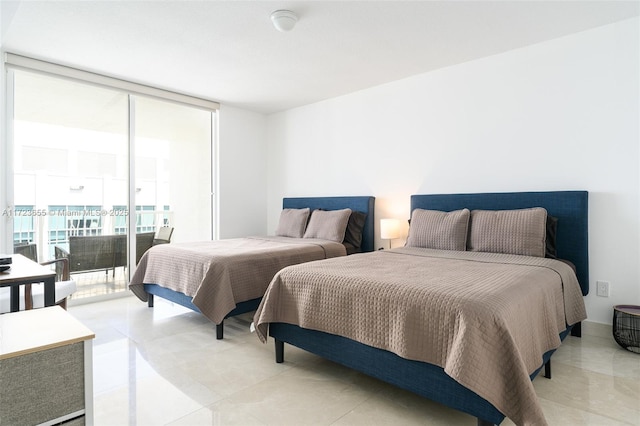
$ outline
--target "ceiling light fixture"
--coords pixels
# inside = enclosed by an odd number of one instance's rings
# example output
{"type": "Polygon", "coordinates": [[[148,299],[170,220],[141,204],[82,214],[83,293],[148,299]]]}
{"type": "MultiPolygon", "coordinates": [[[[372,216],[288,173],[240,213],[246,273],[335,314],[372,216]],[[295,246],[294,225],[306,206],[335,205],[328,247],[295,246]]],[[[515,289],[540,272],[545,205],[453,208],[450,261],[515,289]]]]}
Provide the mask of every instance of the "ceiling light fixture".
{"type": "Polygon", "coordinates": [[[275,28],[279,31],[284,32],[291,31],[294,27],[298,19],[297,15],[293,12],[289,10],[275,10],[271,15],[271,20],[275,28]]]}

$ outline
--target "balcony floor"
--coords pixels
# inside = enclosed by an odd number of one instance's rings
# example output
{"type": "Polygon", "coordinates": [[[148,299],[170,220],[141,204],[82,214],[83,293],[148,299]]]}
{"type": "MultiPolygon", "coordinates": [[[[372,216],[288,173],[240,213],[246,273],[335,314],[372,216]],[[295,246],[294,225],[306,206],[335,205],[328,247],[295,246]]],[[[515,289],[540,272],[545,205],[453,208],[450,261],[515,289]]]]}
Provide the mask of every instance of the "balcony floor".
{"type": "Polygon", "coordinates": [[[70,298],[71,302],[81,299],[90,298],[114,294],[121,292],[128,291],[127,285],[126,272],[125,268],[119,267],[105,273],[105,271],[101,271],[82,273],[75,273],[71,274],[71,279],[75,281],[77,285],[77,290],[70,298]]]}

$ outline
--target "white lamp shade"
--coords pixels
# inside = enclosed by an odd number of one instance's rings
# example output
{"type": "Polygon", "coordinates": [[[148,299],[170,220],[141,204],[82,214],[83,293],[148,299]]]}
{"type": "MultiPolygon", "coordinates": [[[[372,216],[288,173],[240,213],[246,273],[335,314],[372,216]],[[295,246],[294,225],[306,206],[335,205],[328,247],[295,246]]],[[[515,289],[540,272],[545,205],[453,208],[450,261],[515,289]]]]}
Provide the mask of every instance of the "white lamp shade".
{"type": "Polygon", "coordinates": [[[390,240],[400,238],[400,221],[397,219],[381,219],[380,225],[381,233],[381,238],[390,240]]]}

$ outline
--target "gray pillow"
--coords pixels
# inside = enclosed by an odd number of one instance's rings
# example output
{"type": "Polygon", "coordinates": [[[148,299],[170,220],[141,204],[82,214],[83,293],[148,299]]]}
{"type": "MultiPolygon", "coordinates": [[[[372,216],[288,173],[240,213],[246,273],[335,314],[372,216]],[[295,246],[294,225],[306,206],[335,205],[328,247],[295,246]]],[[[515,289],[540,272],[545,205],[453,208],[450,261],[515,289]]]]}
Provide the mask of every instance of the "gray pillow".
{"type": "Polygon", "coordinates": [[[360,248],[362,244],[363,233],[363,229],[366,223],[367,214],[362,212],[356,211],[352,211],[348,221],[344,239],[344,243],[352,244],[356,248],[360,248]]]}
{"type": "Polygon", "coordinates": [[[470,211],[465,209],[447,212],[432,210],[414,209],[412,213],[408,239],[406,245],[410,247],[419,247],[432,249],[465,251],[466,247],[467,235],[470,211]]]}
{"type": "Polygon", "coordinates": [[[310,208],[296,209],[284,208],[281,213],[278,226],[275,232],[276,236],[281,236],[297,238],[302,238],[304,234],[310,212],[310,208]]]}
{"type": "Polygon", "coordinates": [[[307,228],[304,234],[304,238],[315,238],[329,240],[341,243],[344,239],[349,218],[352,212],[351,209],[342,209],[340,210],[314,210],[311,215],[307,228]]]}
{"type": "Polygon", "coordinates": [[[540,257],[545,257],[547,212],[544,208],[536,207],[537,208],[492,211],[480,210],[475,210],[471,212],[470,230],[469,234],[468,249],[472,251],[513,254],[540,257]]]}

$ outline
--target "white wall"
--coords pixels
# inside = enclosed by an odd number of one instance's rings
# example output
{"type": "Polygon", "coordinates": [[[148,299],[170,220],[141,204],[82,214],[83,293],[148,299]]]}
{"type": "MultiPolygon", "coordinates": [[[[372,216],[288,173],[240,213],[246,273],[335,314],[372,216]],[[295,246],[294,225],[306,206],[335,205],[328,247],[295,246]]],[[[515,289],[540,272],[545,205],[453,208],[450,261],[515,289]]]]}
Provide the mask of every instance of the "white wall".
{"type": "MultiPolygon", "coordinates": [[[[0,212],[4,213],[8,205],[8,185],[6,179],[6,163],[3,159],[8,158],[9,153],[6,141],[7,140],[6,115],[6,101],[7,97],[6,84],[6,73],[4,60],[0,60],[0,101],[0,139],[0,163],[3,169],[0,173],[0,212]]],[[[9,217],[2,214],[0,217],[0,253],[11,253],[13,249],[11,226],[12,222],[9,217]]],[[[0,4],[0,55],[4,56],[2,48],[2,39],[1,35],[6,31],[5,12],[0,4]]]]}
{"type": "Polygon", "coordinates": [[[639,103],[639,19],[633,19],[410,78],[267,117],[269,151],[268,230],[275,230],[283,196],[340,195],[376,195],[376,217],[409,218],[409,195],[416,193],[438,193],[549,190],[588,190],[590,194],[590,260],[591,292],[586,299],[589,321],[611,323],[612,305],[622,303],[640,304],[640,257],[639,200],[640,196],[639,103]],[[595,280],[611,281],[611,298],[595,296],[595,280]]]}
{"type": "Polygon", "coordinates": [[[267,235],[266,196],[267,187],[266,140],[266,117],[262,114],[223,105],[219,112],[218,171],[218,193],[219,197],[218,232],[219,238],[231,238],[252,235],[267,235]]]}

